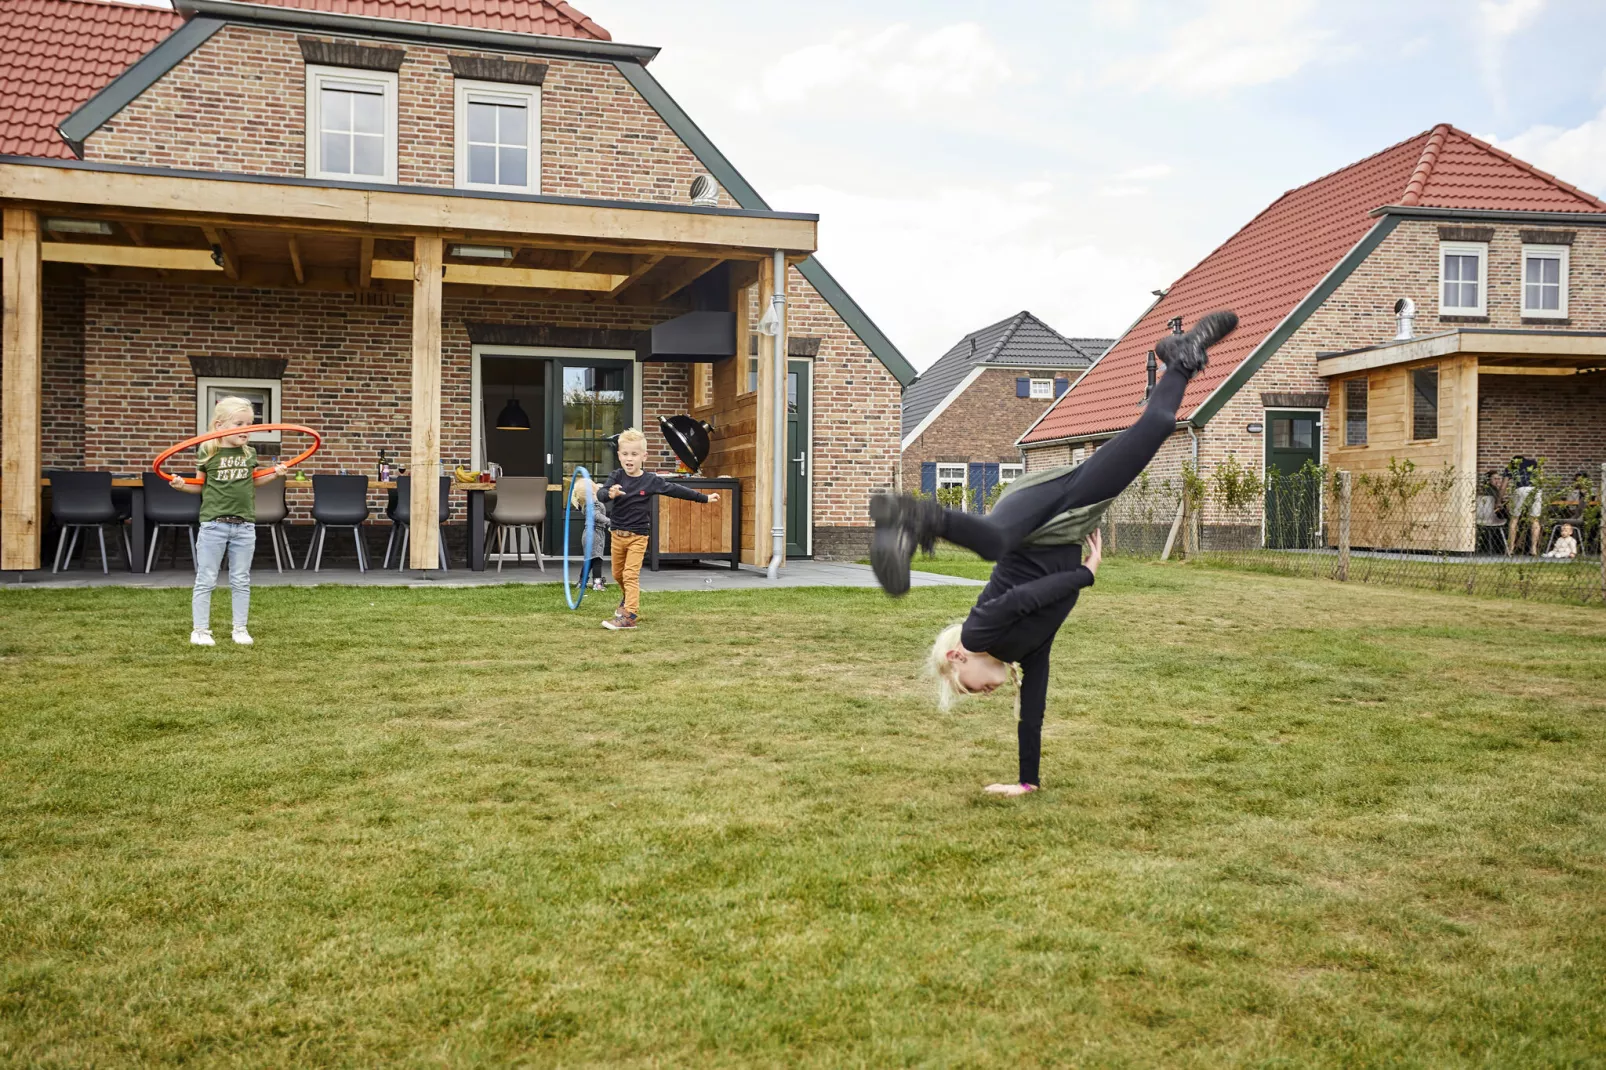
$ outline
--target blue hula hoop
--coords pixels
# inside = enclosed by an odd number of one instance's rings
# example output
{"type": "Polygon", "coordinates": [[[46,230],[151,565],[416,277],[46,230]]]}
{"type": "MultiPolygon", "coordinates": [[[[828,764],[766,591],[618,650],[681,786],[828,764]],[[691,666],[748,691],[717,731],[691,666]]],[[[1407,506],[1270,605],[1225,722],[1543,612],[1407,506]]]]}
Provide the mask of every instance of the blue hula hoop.
{"type": "Polygon", "coordinates": [[[566,602],[571,610],[577,610],[583,601],[589,579],[595,535],[595,490],[587,496],[582,544],[583,560],[579,583],[578,597],[572,592],[569,579],[571,518],[572,502],[575,487],[582,478],[588,483],[594,483],[586,468],[577,466],[574,470],[565,500],[563,538],[563,579],[566,602]]]}

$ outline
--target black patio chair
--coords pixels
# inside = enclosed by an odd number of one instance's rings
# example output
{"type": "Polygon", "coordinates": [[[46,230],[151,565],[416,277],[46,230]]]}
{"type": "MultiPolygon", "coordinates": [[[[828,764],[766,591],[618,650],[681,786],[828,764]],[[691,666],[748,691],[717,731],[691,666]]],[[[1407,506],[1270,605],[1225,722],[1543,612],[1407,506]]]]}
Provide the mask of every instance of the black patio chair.
{"type": "MultiPolygon", "coordinates": [[[[396,487],[391,493],[386,515],[392,522],[382,567],[388,569],[390,557],[398,530],[402,533],[398,558],[398,569],[406,569],[407,553],[410,536],[410,475],[397,477],[396,487]]],[[[440,477],[439,524],[444,525],[449,516],[451,476],[440,477]]],[[[439,558],[441,570],[449,570],[444,537],[438,539],[439,558]]]]}
{"type": "Polygon", "coordinates": [[[284,559],[289,559],[290,567],[294,569],[294,557],[286,527],[288,512],[283,478],[255,486],[255,524],[259,532],[264,528],[268,529],[275,559],[276,569],[282,575],[284,559]]]}
{"type": "Polygon", "coordinates": [[[331,529],[352,529],[359,568],[366,573],[366,552],[361,529],[369,514],[367,501],[368,481],[364,475],[314,475],[312,479],[314,495],[313,514],[315,525],[305,567],[321,572],[321,559],[327,532],[331,529]]]}
{"type": "MultiPolygon", "coordinates": [[[[164,529],[169,531],[184,530],[188,536],[192,568],[196,560],[196,533],[201,505],[201,496],[176,490],[164,479],[154,472],[144,472],[142,476],[144,491],[144,507],[146,522],[151,526],[145,571],[150,572],[155,559],[164,529]]],[[[176,567],[179,542],[175,534],[170,559],[172,566],[176,567]]]]}
{"type": "MultiPolygon", "coordinates": [[[[126,561],[132,570],[132,552],[127,529],[123,525],[112,494],[112,473],[106,472],[47,470],[44,474],[51,482],[52,516],[61,529],[52,573],[59,572],[65,563],[69,566],[76,549],[79,533],[86,528],[97,529],[104,574],[109,574],[104,535],[106,525],[115,525],[123,534],[126,561]]],[[[84,551],[87,559],[87,538],[84,551]]]]}

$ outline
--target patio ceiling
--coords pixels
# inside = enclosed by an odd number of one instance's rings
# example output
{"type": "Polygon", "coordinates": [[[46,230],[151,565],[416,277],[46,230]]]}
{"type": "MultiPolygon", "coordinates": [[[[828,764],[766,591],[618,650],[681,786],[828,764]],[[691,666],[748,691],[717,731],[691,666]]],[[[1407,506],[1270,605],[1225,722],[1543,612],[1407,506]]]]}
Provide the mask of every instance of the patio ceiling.
{"type": "Polygon", "coordinates": [[[1427,361],[1455,355],[1476,356],[1481,374],[1546,374],[1569,375],[1606,370],[1606,332],[1535,329],[1466,328],[1339,353],[1318,355],[1317,375],[1328,378],[1379,368],[1427,361]]]}

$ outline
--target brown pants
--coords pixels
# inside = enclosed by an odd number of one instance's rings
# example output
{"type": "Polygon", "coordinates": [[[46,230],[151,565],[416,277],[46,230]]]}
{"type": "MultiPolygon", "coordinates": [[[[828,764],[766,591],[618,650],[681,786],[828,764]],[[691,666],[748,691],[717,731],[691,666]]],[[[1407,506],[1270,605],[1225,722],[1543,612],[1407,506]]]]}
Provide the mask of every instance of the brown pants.
{"type": "Polygon", "coordinates": [[[611,534],[613,573],[615,580],[621,587],[624,601],[624,614],[637,615],[639,611],[639,576],[649,540],[649,535],[615,531],[611,534]]]}

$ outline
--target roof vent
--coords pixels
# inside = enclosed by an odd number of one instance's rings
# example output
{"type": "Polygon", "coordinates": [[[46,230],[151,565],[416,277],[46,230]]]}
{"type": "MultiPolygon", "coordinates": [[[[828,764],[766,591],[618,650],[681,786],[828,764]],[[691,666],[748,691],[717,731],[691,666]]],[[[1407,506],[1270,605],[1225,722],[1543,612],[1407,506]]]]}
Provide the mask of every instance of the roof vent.
{"type": "Polygon", "coordinates": [[[699,174],[693,179],[690,190],[690,199],[693,206],[712,207],[718,207],[718,186],[708,174],[699,174]]]}
{"type": "Polygon", "coordinates": [[[1398,300],[1394,307],[1398,325],[1395,340],[1409,340],[1414,338],[1414,319],[1416,312],[1416,307],[1413,300],[1407,297],[1398,300]]]}

